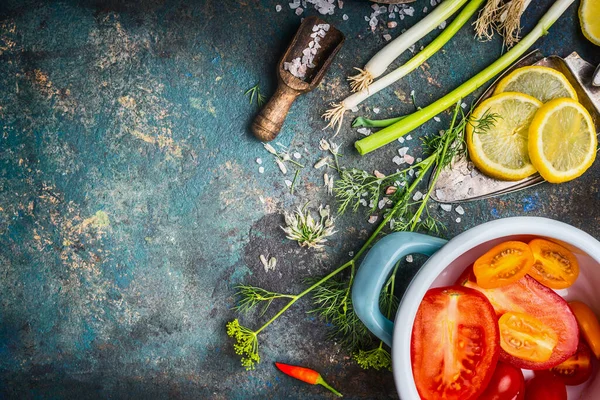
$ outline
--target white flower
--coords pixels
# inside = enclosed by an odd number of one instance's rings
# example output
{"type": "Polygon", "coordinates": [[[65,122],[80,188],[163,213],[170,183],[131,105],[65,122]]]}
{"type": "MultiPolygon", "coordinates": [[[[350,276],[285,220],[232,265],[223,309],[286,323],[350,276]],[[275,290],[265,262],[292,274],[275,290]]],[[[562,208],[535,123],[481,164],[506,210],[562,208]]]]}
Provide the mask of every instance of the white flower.
{"type": "Polygon", "coordinates": [[[313,218],[306,206],[302,208],[298,207],[293,213],[284,212],[284,219],[287,227],[280,227],[285,232],[288,239],[297,241],[301,247],[306,247],[320,249],[326,241],[326,237],[330,236],[334,234],[334,219],[330,217],[330,211],[329,206],[324,207],[320,206],[319,211],[320,219],[317,221],[313,218]]]}
{"type": "Polygon", "coordinates": [[[263,143],[264,148],[270,153],[274,155],[278,155],[278,154],[275,148],[269,144],[267,143],[263,143]]]}

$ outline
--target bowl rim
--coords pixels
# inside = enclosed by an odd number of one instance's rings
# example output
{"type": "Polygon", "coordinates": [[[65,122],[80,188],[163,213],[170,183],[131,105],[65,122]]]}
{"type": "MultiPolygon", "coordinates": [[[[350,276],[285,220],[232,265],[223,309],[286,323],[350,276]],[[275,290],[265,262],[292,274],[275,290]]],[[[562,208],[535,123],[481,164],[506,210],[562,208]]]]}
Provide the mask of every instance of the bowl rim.
{"type": "Polygon", "coordinates": [[[547,237],[565,242],[582,250],[589,256],[600,263],[600,242],[590,235],[580,229],[559,221],[542,217],[509,217],[480,224],[458,235],[452,239],[433,255],[427,261],[415,275],[405,292],[399,306],[395,321],[404,321],[400,324],[394,324],[393,343],[391,351],[394,381],[400,398],[404,400],[420,400],[413,377],[410,356],[410,345],[413,323],[418,308],[425,294],[440,273],[455,259],[470,249],[488,241],[508,236],[521,235],[530,235],[547,237]]]}

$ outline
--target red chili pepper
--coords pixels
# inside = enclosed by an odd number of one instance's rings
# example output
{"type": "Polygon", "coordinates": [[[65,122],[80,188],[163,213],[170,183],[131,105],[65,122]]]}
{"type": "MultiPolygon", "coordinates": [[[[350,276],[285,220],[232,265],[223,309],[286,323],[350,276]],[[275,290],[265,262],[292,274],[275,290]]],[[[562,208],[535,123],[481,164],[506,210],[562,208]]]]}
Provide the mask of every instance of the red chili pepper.
{"type": "Polygon", "coordinates": [[[318,372],[314,370],[307,368],[280,363],[276,362],[275,364],[278,369],[287,375],[307,383],[314,385],[318,384],[323,386],[328,389],[336,395],[342,398],[342,394],[327,384],[318,372]]]}

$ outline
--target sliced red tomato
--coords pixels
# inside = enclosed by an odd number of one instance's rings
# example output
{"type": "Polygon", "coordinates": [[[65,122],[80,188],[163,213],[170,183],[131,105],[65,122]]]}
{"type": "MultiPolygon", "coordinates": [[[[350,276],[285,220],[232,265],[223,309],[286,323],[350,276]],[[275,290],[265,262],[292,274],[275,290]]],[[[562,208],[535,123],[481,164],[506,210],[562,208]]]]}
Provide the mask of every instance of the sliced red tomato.
{"type": "Polygon", "coordinates": [[[521,370],[509,364],[501,362],[498,363],[490,382],[485,390],[478,400],[524,400],[525,396],[525,384],[523,374],[521,370]]]}
{"type": "Polygon", "coordinates": [[[534,239],[529,244],[533,254],[535,261],[529,273],[532,277],[548,287],[555,289],[562,289],[570,287],[575,281],[579,274],[579,267],[577,259],[573,253],[559,244],[542,239],[534,239]]]}
{"type": "Polygon", "coordinates": [[[580,341],[576,354],[574,355],[564,362],[552,368],[551,372],[555,375],[561,378],[566,385],[573,386],[579,385],[585,383],[590,378],[592,374],[591,351],[588,345],[584,342],[580,341]]]}
{"type": "Polygon", "coordinates": [[[414,321],[411,343],[411,355],[413,375],[419,393],[422,399],[434,399],[459,400],[475,399],[484,391],[492,376],[497,362],[499,350],[499,334],[494,310],[488,300],[480,293],[472,289],[458,286],[430,289],[423,298],[414,321]]]}
{"type": "Polygon", "coordinates": [[[592,310],[585,304],[579,301],[574,301],[569,304],[575,316],[582,334],[594,354],[598,358],[600,358],[600,322],[592,310]]]}
{"type": "Polygon", "coordinates": [[[552,329],[558,336],[558,342],[554,348],[550,357],[547,361],[531,361],[512,356],[502,349],[500,351],[500,360],[510,363],[520,368],[536,370],[543,370],[551,368],[565,361],[576,352],[579,339],[579,330],[574,315],[566,301],[552,290],[541,284],[529,276],[524,277],[516,283],[502,287],[490,289],[482,289],[472,278],[472,274],[469,270],[464,272],[460,279],[462,285],[479,291],[486,296],[494,308],[498,317],[508,312],[528,314],[540,321],[544,325],[552,329]]]}
{"type": "Polygon", "coordinates": [[[473,266],[473,270],[476,277],[476,281],[479,286],[486,289],[500,287],[516,282],[528,273],[534,263],[534,257],[530,248],[526,243],[518,241],[507,241],[494,247],[476,260],[473,266]]]}
{"type": "Polygon", "coordinates": [[[547,371],[540,371],[530,380],[526,382],[525,393],[525,400],[567,400],[567,393],[565,384],[560,379],[556,379],[552,374],[547,371]]]}

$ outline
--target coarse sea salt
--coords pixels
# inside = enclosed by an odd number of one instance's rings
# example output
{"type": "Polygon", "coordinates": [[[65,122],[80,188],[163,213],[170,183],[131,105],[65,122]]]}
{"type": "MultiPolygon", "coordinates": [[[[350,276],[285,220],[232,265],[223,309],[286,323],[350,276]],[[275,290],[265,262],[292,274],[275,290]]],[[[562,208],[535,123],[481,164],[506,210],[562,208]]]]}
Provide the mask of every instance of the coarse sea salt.
{"type": "Polygon", "coordinates": [[[363,128],[356,129],[358,133],[363,135],[368,136],[371,134],[371,130],[363,127],[363,128]]]}
{"type": "Polygon", "coordinates": [[[411,135],[407,135],[406,140],[410,140],[408,141],[412,140],[412,136],[411,135]]]}
{"type": "Polygon", "coordinates": [[[409,147],[403,147],[399,149],[398,148],[398,152],[401,157],[405,156],[407,153],[409,149],[409,147]]]}
{"type": "Polygon", "coordinates": [[[411,165],[413,164],[415,160],[413,156],[406,154],[404,157],[405,162],[411,165]]]}
{"type": "Polygon", "coordinates": [[[461,222],[461,218],[459,216],[457,219],[456,217],[456,222],[459,223],[461,222]]]}
{"type": "Polygon", "coordinates": [[[448,212],[452,210],[452,205],[448,204],[440,204],[440,208],[445,211],[448,212]]]}
{"type": "Polygon", "coordinates": [[[282,6],[278,4],[277,6],[276,4],[275,10],[276,8],[276,12],[280,12],[282,10],[282,6]]]}
{"type": "Polygon", "coordinates": [[[435,116],[433,119],[435,120],[433,121],[440,122],[441,122],[441,119],[439,117],[435,116]]]}
{"type": "Polygon", "coordinates": [[[398,156],[394,156],[396,157],[393,157],[392,162],[393,162],[398,165],[400,165],[404,163],[404,159],[398,156]]]}
{"type": "Polygon", "coordinates": [[[375,114],[379,114],[380,110],[379,108],[375,107],[374,109],[373,107],[373,111],[375,114]]]}
{"type": "Polygon", "coordinates": [[[349,19],[348,15],[347,14],[343,14],[342,19],[345,21],[349,19]]]}
{"type": "Polygon", "coordinates": [[[258,171],[260,172],[258,173],[262,173],[260,174],[264,173],[264,167],[260,166],[262,167],[259,167],[258,171]]]}
{"type": "MultiPolygon", "coordinates": [[[[288,62],[289,61],[283,62],[284,70],[288,71],[297,78],[303,79],[305,78],[309,68],[311,69],[316,66],[313,64],[314,58],[321,47],[319,43],[321,39],[325,37],[330,28],[330,24],[318,24],[313,26],[311,35],[310,35],[313,40],[311,40],[306,48],[302,52],[302,57],[297,57],[288,62]]],[[[295,8],[297,16],[301,14],[304,10],[295,3],[290,3],[290,7],[295,8]]]]}
{"type": "Polygon", "coordinates": [[[374,215],[376,216],[370,216],[368,220],[368,221],[370,224],[374,224],[377,220],[378,218],[378,216],[374,215]]]}
{"type": "Polygon", "coordinates": [[[292,181],[288,180],[286,180],[284,181],[287,187],[291,187],[292,183],[292,181]]]}
{"type": "Polygon", "coordinates": [[[293,157],[297,159],[300,159],[301,158],[301,154],[299,152],[295,152],[294,154],[293,152],[293,157]]]}
{"type": "Polygon", "coordinates": [[[418,201],[422,199],[423,197],[423,193],[419,191],[416,191],[414,195],[413,194],[413,199],[414,201],[418,201]]]}
{"type": "Polygon", "coordinates": [[[257,158],[256,161],[257,164],[262,164],[262,159],[261,158],[257,158]]]}
{"type": "Polygon", "coordinates": [[[459,206],[456,207],[455,210],[459,215],[464,215],[465,211],[463,207],[459,205],[459,206]]]}
{"type": "Polygon", "coordinates": [[[397,139],[400,144],[401,142],[401,144],[405,142],[405,138],[403,137],[401,137],[397,139]]]}
{"type": "Polygon", "coordinates": [[[414,260],[412,255],[407,255],[406,258],[405,258],[408,263],[412,263],[414,260]]]}

